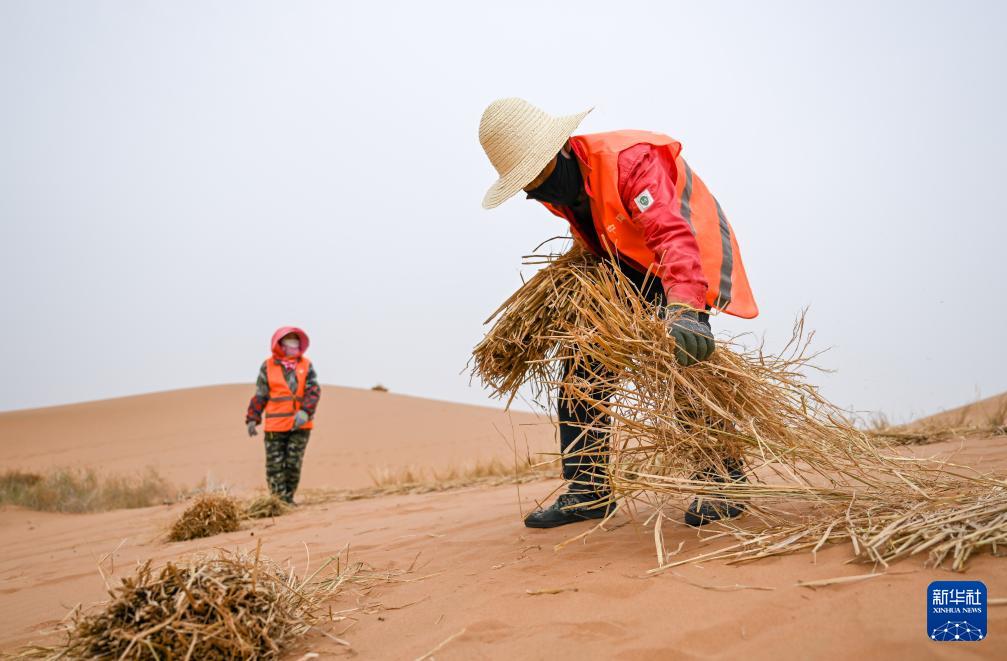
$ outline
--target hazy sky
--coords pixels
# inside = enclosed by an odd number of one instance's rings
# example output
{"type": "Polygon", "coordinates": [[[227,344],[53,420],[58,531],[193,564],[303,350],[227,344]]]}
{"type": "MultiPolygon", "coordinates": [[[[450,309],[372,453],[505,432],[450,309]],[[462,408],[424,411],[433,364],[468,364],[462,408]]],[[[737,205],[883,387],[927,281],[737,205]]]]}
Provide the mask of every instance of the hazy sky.
{"type": "Polygon", "coordinates": [[[734,226],[762,314],[753,322],[718,316],[715,332],[751,332],[778,346],[805,305],[831,375],[814,377],[834,402],[903,419],[1005,390],[1005,202],[1007,2],[367,2],[60,2],[0,0],[0,302],[6,378],[0,380],[0,409],[30,407],[189,386],[253,380],[275,327],[296,323],[312,336],[311,356],[324,383],[366,387],[381,382],[396,392],[484,404],[487,396],[462,373],[485,318],[519,283],[520,257],[565,226],[539,206],[518,198],[489,213],[479,203],[495,176],[476,139],[480,113],[495,97],[522,96],[558,115],[595,107],[582,132],[635,128],[667,132],[683,142],[685,155],[718,197],[734,226]]]}

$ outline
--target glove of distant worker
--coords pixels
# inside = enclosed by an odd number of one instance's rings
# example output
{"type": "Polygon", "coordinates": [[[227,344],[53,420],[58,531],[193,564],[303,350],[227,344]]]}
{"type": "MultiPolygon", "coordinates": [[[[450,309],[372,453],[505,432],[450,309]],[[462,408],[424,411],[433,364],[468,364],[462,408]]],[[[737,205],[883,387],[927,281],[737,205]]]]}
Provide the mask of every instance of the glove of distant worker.
{"type": "Polygon", "coordinates": [[[709,322],[700,318],[697,311],[679,306],[668,307],[666,314],[669,334],[675,339],[675,348],[676,358],[680,365],[687,366],[704,361],[714,352],[715,348],[714,340],[709,322]]]}
{"type": "Polygon", "coordinates": [[[255,421],[247,421],[247,430],[249,437],[254,437],[258,433],[256,428],[257,424],[255,421]]]}
{"type": "Polygon", "coordinates": [[[296,412],[294,418],[293,429],[298,429],[308,422],[309,418],[308,414],[304,410],[300,410],[296,412]]]}

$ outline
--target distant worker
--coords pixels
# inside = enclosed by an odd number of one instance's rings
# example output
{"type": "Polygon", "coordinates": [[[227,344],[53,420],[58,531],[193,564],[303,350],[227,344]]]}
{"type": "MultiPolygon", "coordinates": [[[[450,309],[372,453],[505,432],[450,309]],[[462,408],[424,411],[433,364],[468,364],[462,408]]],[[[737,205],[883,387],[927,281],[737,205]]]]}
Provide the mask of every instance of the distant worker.
{"type": "MultiPolygon", "coordinates": [[[[483,208],[494,208],[520,191],[569,223],[573,238],[588,251],[609,260],[629,278],[649,301],[665,308],[678,362],[685,367],[707,359],[716,349],[707,313],[713,308],[743,318],[754,318],[758,312],[742,262],[735,236],[719,203],[681,156],[682,144],[665,135],[646,131],[626,130],[575,136],[571,135],[589,111],[556,118],[520,98],[507,98],[492,102],[482,116],[479,129],[480,143],[500,177],[484,196],[483,208]]],[[[560,395],[557,408],[564,478],[569,487],[550,507],[532,512],[524,521],[527,527],[548,528],[606,516],[612,508],[604,473],[609,446],[606,417],[560,395]]],[[[685,523],[696,526],[742,514],[742,505],[715,496],[695,499],[686,512],[685,523]]],[[[746,479],[740,461],[724,457],[722,470],[702,471],[701,478],[717,481],[746,479]]],[[[586,379],[589,375],[579,369],[572,376],[586,379]]],[[[595,401],[607,399],[603,392],[595,392],[595,401]]],[[[571,376],[569,363],[564,379],[571,376]]]]}
{"type": "Polygon", "coordinates": [[[267,483],[271,493],[289,504],[295,504],[293,499],[299,483],[303,459],[321,392],[315,371],[310,361],[304,355],[309,345],[309,338],[303,330],[293,327],[283,327],[275,332],[271,341],[272,355],[261,365],[256,384],[256,391],[250,402],[246,416],[247,431],[250,437],[257,435],[257,425],[265,418],[265,446],[267,483]]]}

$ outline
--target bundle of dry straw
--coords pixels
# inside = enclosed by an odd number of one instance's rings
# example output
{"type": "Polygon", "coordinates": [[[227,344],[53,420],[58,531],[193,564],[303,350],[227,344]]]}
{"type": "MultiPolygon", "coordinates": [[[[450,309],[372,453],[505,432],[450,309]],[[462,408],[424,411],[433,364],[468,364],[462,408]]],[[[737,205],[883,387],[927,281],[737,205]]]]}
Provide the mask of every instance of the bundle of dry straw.
{"type": "Polygon", "coordinates": [[[688,368],[679,367],[662,310],[647,302],[630,280],[606,263],[575,251],[556,259],[534,276],[491,317],[495,325],[475,350],[474,373],[499,396],[511,399],[522,385],[531,383],[537,401],[557,396],[569,398],[595,412],[583,431],[596,437],[610,431],[610,453],[594,451],[615,497],[664,513],[684,507],[692,497],[722,497],[743,503],[753,516],[718,524],[739,543],[706,555],[739,561],[807,548],[816,550],[829,541],[849,540],[858,557],[881,562],[926,550],[934,563],[951,556],[957,570],[974,550],[1007,542],[1005,481],[899,455],[892,446],[856,428],[845,413],[828,403],[803,376],[813,358],[808,349],[811,337],[799,319],[789,344],[777,357],[743,347],[735,340],[721,341],[710,360],[688,368]],[[728,467],[743,461],[747,481],[728,481],[728,467]]]}
{"type": "Polygon", "coordinates": [[[168,532],[168,541],[186,541],[239,530],[242,514],[240,503],[232,497],[223,493],[210,493],[198,496],[192,504],[184,510],[168,532]]]}
{"type": "Polygon", "coordinates": [[[290,505],[273,494],[259,496],[248,503],[245,508],[245,516],[250,519],[270,518],[284,515],[288,513],[291,509],[290,505]]]}
{"type": "Polygon", "coordinates": [[[364,571],[361,564],[338,564],[336,571],[320,578],[322,571],[333,565],[334,557],[309,576],[299,579],[291,568],[285,569],[263,557],[256,553],[231,553],[220,551],[211,556],[201,556],[182,564],[170,563],[156,571],[149,561],[109,592],[110,600],[94,613],[75,612],[68,626],[66,643],[56,648],[35,647],[28,655],[51,658],[168,659],[276,659],[287,644],[326,618],[321,605],[364,571]]]}
{"type": "Polygon", "coordinates": [[[573,276],[579,274],[589,280],[600,264],[593,256],[576,247],[563,255],[526,257],[528,265],[546,265],[500,306],[484,323],[495,325],[473,352],[474,364],[473,372],[492,390],[495,397],[507,398],[508,406],[523,385],[530,384],[537,399],[550,396],[548,386],[557,376],[553,361],[562,347],[554,335],[558,329],[578,325],[580,308],[587,303],[581,280],[573,276]]]}

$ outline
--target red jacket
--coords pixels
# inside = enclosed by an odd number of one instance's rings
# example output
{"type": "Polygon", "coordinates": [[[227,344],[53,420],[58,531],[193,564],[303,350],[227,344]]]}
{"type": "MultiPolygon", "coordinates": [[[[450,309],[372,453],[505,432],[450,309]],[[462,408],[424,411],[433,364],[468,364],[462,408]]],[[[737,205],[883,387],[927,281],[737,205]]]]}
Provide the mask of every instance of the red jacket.
{"type": "Polygon", "coordinates": [[[630,211],[632,218],[642,224],[647,247],[659,258],[658,271],[669,302],[681,302],[700,310],[704,309],[708,285],[701,266],[699,246],[687,222],[680,212],[680,202],[677,195],[673,175],[664,159],[658,157],[652,145],[638,144],[623,151],[618,157],[618,189],[625,208],[630,211]],[[654,201],[642,214],[633,200],[644,190],[651,192],[654,201]]]}
{"type": "Polygon", "coordinates": [[[568,207],[542,203],[553,213],[568,221],[576,237],[584,242],[587,248],[604,257],[614,250],[622,262],[642,271],[652,270],[660,278],[669,301],[683,303],[700,310],[711,307],[742,318],[753,318],[759,313],[745,271],[736,237],[720,205],[701,179],[681,157],[681,144],[668,136],[645,131],[626,130],[594,134],[571,136],[570,143],[583,175],[591,219],[586,219],[568,207]]]}

